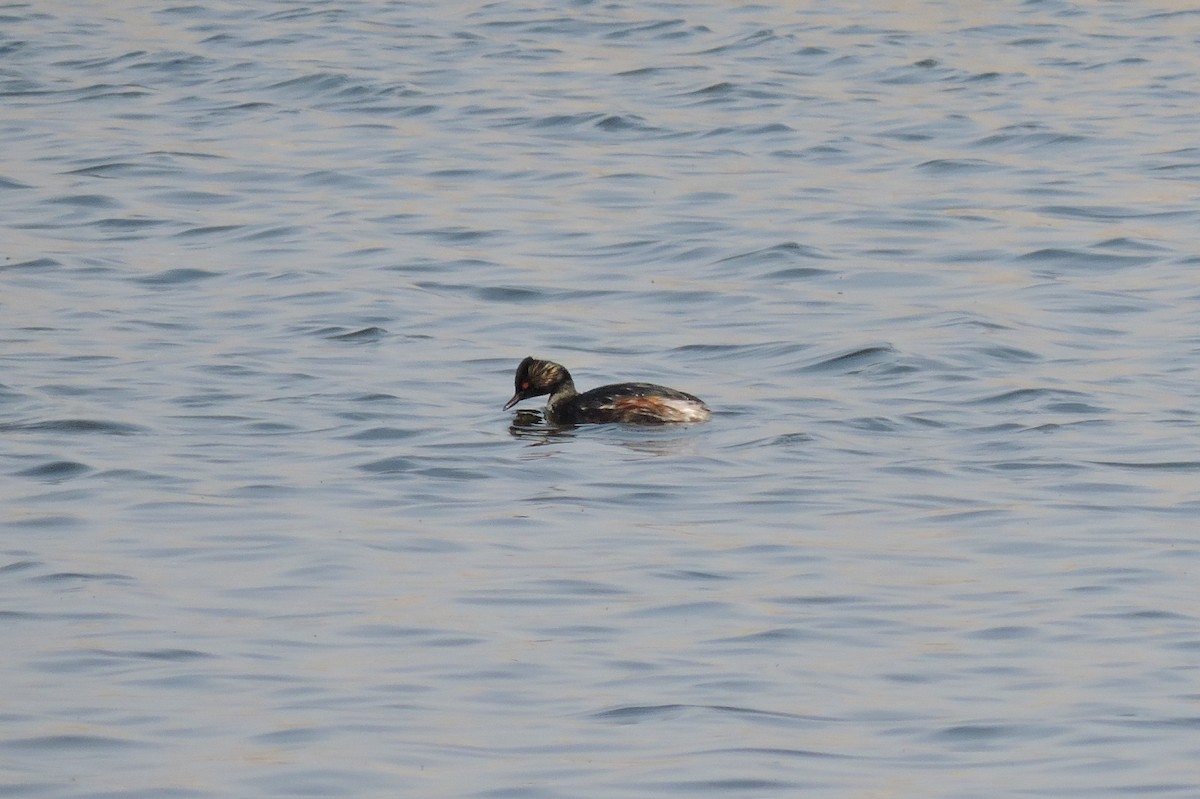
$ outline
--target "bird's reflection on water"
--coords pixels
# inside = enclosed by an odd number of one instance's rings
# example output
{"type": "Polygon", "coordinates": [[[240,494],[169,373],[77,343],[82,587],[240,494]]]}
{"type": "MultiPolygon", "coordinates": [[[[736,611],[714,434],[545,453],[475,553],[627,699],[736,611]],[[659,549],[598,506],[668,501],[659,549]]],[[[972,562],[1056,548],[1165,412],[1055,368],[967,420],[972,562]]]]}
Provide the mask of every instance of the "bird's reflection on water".
{"type": "Polygon", "coordinates": [[[661,426],[629,425],[556,425],[547,421],[541,411],[532,409],[519,409],[509,426],[509,433],[513,438],[530,442],[529,446],[539,447],[576,438],[580,430],[587,428],[616,433],[616,442],[632,450],[651,455],[668,455],[679,454],[690,449],[694,443],[693,437],[674,432],[665,436],[666,429],[661,426]]]}
{"type": "Polygon", "coordinates": [[[554,441],[573,437],[576,426],[562,426],[552,424],[546,421],[541,411],[530,409],[518,409],[509,428],[510,435],[518,439],[532,441],[531,446],[543,446],[554,441]]]}

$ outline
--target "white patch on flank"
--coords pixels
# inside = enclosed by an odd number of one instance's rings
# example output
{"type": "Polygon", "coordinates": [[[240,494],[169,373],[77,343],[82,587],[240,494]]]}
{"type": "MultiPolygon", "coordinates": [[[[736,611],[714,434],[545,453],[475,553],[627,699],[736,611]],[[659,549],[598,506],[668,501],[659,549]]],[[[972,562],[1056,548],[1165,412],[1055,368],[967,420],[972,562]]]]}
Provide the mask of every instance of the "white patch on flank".
{"type": "Polygon", "coordinates": [[[711,413],[707,408],[689,400],[668,398],[656,398],[658,403],[672,412],[664,415],[674,421],[685,422],[701,422],[709,420],[711,413]]]}

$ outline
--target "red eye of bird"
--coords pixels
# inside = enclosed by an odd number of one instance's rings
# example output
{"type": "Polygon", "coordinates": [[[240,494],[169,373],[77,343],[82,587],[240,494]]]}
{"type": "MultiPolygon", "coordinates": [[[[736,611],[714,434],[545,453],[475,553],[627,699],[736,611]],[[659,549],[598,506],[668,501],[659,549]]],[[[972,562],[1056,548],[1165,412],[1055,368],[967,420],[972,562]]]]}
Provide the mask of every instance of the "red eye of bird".
{"type": "Polygon", "coordinates": [[[522,390],[524,390],[528,389],[530,385],[529,382],[523,382],[521,386],[522,390]]]}

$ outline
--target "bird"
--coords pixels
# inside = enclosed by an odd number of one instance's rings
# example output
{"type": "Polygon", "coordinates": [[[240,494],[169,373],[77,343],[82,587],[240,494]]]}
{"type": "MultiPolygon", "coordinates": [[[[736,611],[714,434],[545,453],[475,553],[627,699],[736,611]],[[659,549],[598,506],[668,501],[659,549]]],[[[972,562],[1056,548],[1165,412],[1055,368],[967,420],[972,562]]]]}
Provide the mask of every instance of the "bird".
{"type": "Polygon", "coordinates": [[[691,394],[652,383],[630,382],[607,385],[579,393],[568,370],[560,364],[530,356],[521,361],[515,374],[515,394],[503,407],[506,411],[522,400],[549,394],[544,413],[547,422],[558,425],[572,425],[600,423],[659,424],[704,422],[711,418],[711,410],[702,400],[691,394]]]}

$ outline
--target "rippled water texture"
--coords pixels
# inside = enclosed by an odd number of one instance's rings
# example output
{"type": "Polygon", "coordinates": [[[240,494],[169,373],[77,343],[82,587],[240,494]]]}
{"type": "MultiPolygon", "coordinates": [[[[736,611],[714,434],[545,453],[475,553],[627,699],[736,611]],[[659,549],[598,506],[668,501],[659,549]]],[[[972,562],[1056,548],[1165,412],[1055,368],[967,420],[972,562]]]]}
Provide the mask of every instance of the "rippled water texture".
{"type": "Polygon", "coordinates": [[[818,4],[650,3],[38,3],[0,6],[0,720],[0,795],[19,797],[705,797],[1200,797],[1200,450],[1200,138],[1200,13],[1176,4],[1083,2],[818,4]],[[531,402],[503,413],[517,362],[532,354],[566,363],[580,387],[647,379],[700,395],[715,409],[712,423],[676,429],[548,428],[531,402]]]}

